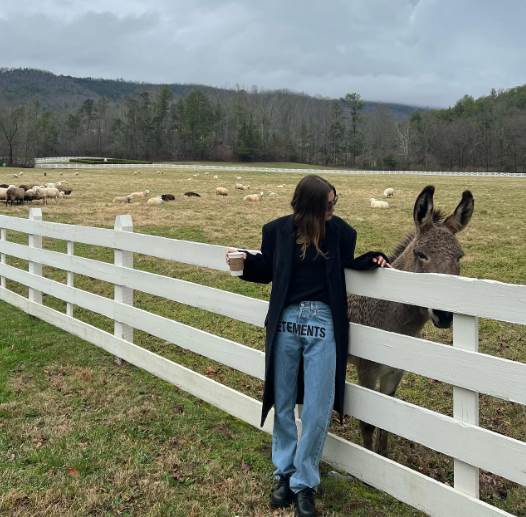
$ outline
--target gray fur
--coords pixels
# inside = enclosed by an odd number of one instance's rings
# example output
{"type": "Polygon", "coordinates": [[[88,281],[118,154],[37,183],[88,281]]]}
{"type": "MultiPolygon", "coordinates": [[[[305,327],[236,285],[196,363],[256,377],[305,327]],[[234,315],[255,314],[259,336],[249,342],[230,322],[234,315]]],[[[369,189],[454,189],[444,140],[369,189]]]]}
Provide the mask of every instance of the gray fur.
{"type": "MultiPolygon", "coordinates": [[[[440,273],[458,275],[460,271],[459,261],[463,253],[455,234],[465,228],[469,222],[474,208],[474,200],[471,192],[465,191],[459,204],[450,216],[445,218],[433,208],[434,186],[429,186],[424,188],[416,199],[413,214],[415,225],[415,233],[406,236],[396,248],[391,260],[392,267],[403,271],[440,273]]],[[[422,307],[352,295],[348,299],[349,317],[350,321],[410,336],[419,336],[425,324],[430,318],[435,326],[444,328],[451,326],[452,314],[422,307]]],[[[363,359],[351,357],[352,362],[356,364],[360,385],[373,389],[393,397],[405,371],[363,359]]],[[[373,450],[373,435],[375,427],[364,422],[360,422],[362,436],[365,448],[373,450]]],[[[375,449],[380,454],[387,455],[387,432],[379,429],[375,449]]]]}

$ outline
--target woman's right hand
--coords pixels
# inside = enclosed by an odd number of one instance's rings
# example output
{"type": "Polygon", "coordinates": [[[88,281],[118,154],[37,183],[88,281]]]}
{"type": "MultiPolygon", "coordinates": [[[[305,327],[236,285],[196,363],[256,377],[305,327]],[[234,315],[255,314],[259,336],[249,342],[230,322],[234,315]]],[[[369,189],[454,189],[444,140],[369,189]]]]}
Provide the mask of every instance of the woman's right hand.
{"type": "Polygon", "coordinates": [[[228,254],[229,252],[238,251],[240,250],[237,248],[231,247],[227,247],[225,250],[225,260],[227,264],[228,265],[229,265],[229,261],[228,254]]]}

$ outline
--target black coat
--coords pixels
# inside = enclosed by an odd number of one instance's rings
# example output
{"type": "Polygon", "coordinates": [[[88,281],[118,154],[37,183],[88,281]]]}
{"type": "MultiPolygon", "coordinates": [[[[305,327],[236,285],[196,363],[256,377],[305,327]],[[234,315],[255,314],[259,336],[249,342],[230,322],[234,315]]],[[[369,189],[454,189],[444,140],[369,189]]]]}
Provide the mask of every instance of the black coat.
{"type": "MultiPolygon", "coordinates": [[[[265,283],[273,282],[267,317],[265,321],[266,332],[265,361],[265,382],[262,411],[261,427],[274,403],[273,378],[273,344],[281,314],[284,308],[291,277],[291,271],[294,259],[296,235],[292,214],[273,220],[263,226],[262,235],[261,254],[247,254],[242,279],[254,282],[265,283]]],[[[347,301],[344,268],[364,270],[377,268],[376,264],[372,262],[372,258],[378,255],[386,256],[379,252],[369,252],[354,259],[354,253],[356,242],[356,231],[341,218],[334,216],[326,224],[326,234],[325,239],[328,255],[326,262],[327,283],[333,320],[336,345],[336,365],[334,409],[343,417],[346,369],[348,354],[348,333],[347,301]]],[[[303,403],[303,378],[301,374],[298,379],[298,394],[297,403],[303,403]]]]}

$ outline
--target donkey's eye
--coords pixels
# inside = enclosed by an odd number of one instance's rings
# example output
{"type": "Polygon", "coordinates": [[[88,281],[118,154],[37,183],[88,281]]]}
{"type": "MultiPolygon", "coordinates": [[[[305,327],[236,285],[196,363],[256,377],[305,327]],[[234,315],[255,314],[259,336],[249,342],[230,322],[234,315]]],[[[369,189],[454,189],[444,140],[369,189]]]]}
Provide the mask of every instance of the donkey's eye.
{"type": "Polygon", "coordinates": [[[415,250],[414,253],[417,258],[424,261],[429,260],[428,256],[422,252],[415,250]]]}

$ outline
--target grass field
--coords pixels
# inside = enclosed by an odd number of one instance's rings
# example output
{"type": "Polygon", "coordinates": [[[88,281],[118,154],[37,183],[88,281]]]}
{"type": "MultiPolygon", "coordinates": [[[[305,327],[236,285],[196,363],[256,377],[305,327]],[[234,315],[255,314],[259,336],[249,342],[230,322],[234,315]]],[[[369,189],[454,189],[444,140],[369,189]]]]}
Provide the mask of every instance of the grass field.
{"type": "MultiPolygon", "coordinates": [[[[115,367],[112,357],[89,344],[1,303],[0,350],[0,515],[88,515],[269,516],[268,497],[272,486],[269,437],[132,366],[115,367]]],[[[132,167],[128,169],[82,169],[76,177],[73,170],[57,170],[25,169],[19,184],[61,180],[74,189],[72,197],[43,207],[44,220],[112,228],[116,214],[131,213],[137,232],[225,245],[258,248],[262,223],[289,212],[290,197],[300,174],[213,172],[209,174],[132,167]],[[147,206],[144,201],[123,205],[112,204],[113,197],[147,188],[154,194],[174,193],[177,201],[158,207],[147,206]],[[264,197],[259,206],[242,202],[243,192],[233,190],[238,175],[252,192],[277,192],[277,197],[264,197]],[[214,196],[216,185],[230,188],[230,197],[214,196]],[[201,199],[182,197],[188,189],[202,194],[201,199]]],[[[459,237],[465,252],[462,275],[526,284],[524,191],[526,180],[505,178],[330,175],[340,197],[336,212],[358,229],[358,253],[373,249],[390,250],[412,227],[412,208],[416,194],[427,184],[436,185],[435,204],[447,213],[455,207],[463,190],[470,189],[475,197],[475,212],[469,227],[459,237]],[[368,198],[380,195],[390,185],[397,190],[389,210],[370,210],[368,198]]],[[[330,468],[324,464],[320,508],[324,515],[394,516],[420,515],[417,511],[357,481],[326,476],[330,468]]],[[[263,329],[137,292],[134,305],[262,350],[263,329]]],[[[262,383],[141,332],[135,332],[136,343],[259,399],[262,383]]],[[[138,268],[260,298],[268,299],[269,287],[242,282],[226,274],[137,255],[134,262],[138,268]]],[[[526,328],[482,319],[480,323],[480,351],[526,363],[526,328]]],[[[391,458],[443,482],[452,483],[453,462],[449,458],[399,437],[391,438],[391,458]]],[[[481,395],[481,426],[521,440],[526,436],[526,407],[481,395]]],[[[452,412],[452,387],[412,374],[405,375],[398,394],[401,398],[451,416],[452,412]]],[[[526,489],[489,473],[481,472],[481,498],[516,515],[526,515],[526,489]]],[[[112,298],[112,285],[76,275],[75,286],[112,298]]],[[[76,244],[76,255],[112,262],[114,254],[107,249],[76,244]]],[[[332,431],[351,440],[359,441],[358,424],[349,418],[342,427],[334,420],[332,431]]],[[[77,308],[76,317],[112,332],[111,320],[77,308]]],[[[450,344],[451,332],[427,326],[423,337],[450,344]]],[[[28,207],[0,207],[0,212],[27,218],[28,207]]],[[[44,239],[45,248],[66,251],[66,242],[44,239]]],[[[65,273],[46,266],[44,275],[65,282],[65,273]]],[[[45,295],[44,304],[65,311],[65,303],[45,295]]],[[[13,169],[0,170],[0,182],[11,183],[13,169]]],[[[27,236],[8,231],[8,240],[27,243],[27,236]]],[[[26,268],[28,263],[8,257],[8,264],[26,268]]],[[[8,287],[25,295],[27,289],[8,281],[8,287]]],[[[355,376],[349,365],[349,379],[355,376]]],[[[291,511],[273,515],[291,515],[291,511]]]]}

